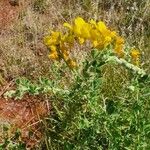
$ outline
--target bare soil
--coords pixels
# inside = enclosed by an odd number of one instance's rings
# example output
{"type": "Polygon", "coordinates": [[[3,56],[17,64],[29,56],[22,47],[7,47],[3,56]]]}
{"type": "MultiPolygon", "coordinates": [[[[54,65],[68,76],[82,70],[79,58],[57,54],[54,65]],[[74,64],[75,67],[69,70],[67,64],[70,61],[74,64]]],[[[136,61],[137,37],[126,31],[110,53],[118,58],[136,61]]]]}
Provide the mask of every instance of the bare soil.
{"type": "Polygon", "coordinates": [[[9,0],[1,0],[0,3],[0,32],[2,29],[6,29],[9,25],[10,26],[13,21],[18,18],[19,14],[19,6],[15,5],[17,6],[12,6],[9,2],[9,0]]]}
{"type": "Polygon", "coordinates": [[[29,96],[25,96],[22,100],[17,100],[11,99],[7,100],[1,97],[0,100],[0,140],[2,143],[4,136],[2,127],[7,126],[10,138],[14,136],[15,132],[19,129],[21,133],[21,140],[26,143],[27,147],[34,147],[42,138],[42,133],[41,135],[42,130],[41,125],[42,119],[48,115],[50,111],[50,107],[48,103],[47,102],[42,100],[38,97],[29,96]],[[32,133],[32,136],[29,134],[32,133]]]}

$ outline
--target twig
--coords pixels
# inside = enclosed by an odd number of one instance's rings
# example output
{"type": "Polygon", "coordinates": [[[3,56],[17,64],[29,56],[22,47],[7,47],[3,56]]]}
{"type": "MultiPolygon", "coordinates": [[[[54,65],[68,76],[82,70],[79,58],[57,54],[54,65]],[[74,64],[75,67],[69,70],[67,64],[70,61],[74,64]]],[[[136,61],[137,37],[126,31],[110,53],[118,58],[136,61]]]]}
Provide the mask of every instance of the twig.
{"type": "Polygon", "coordinates": [[[9,87],[14,85],[14,80],[11,81],[3,88],[2,89],[0,92],[0,97],[7,91],[9,87]]]}

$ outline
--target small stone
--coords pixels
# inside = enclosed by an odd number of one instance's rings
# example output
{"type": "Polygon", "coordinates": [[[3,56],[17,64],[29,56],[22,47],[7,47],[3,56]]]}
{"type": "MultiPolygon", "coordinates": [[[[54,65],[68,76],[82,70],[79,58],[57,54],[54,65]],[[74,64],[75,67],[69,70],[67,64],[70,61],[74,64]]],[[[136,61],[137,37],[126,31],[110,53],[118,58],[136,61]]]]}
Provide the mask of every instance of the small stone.
{"type": "Polygon", "coordinates": [[[13,6],[19,6],[19,0],[9,0],[10,5],[13,6]]]}

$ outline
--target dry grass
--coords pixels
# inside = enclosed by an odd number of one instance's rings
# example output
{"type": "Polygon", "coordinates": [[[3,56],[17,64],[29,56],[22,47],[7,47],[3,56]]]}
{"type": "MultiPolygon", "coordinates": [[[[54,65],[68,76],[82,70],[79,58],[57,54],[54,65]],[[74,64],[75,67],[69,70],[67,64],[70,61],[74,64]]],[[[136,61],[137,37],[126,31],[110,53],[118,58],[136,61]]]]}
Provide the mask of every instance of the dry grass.
{"type": "Polygon", "coordinates": [[[50,62],[47,57],[48,52],[44,46],[42,40],[43,36],[49,32],[49,29],[53,28],[55,29],[59,27],[62,22],[69,21],[76,16],[82,16],[86,19],[92,18],[104,20],[111,28],[117,29],[120,34],[124,36],[131,45],[135,45],[142,51],[143,55],[142,61],[144,66],[148,72],[150,71],[149,60],[149,55],[150,51],[149,48],[150,32],[149,28],[150,16],[150,6],[149,0],[142,0],[137,1],[129,0],[126,1],[122,0],[117,1],[111,0],[106,1],[98,0],[92,0],[94,1],[86,0],[34,0],[30,1],[20,0],[19,2],[19,6],[10,6],[7,0],[5,1],[1,1],[2,5],[0,10],[4,15],[0,15],[1,24],[0,43],[0,83],[1,85],[4,79],[11,79],[15,78],[19,76],[26,76],[33,79],[41,75],[49,76],[49,70],[50,62]],[[11,15],[7,14],[12,11],[11,15]]]}

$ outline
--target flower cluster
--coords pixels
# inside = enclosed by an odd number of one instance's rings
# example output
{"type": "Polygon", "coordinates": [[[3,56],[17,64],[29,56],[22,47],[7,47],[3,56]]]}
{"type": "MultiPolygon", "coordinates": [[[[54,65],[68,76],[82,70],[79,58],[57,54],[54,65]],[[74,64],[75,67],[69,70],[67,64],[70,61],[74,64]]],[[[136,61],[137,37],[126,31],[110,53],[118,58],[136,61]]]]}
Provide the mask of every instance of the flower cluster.
{"type": "Polygon", "coordinates": [[[68,23],[64,23],[64,26],[68,28],[71,34],[74,35],[74,38],[78,39],[80,45],[86,42],[87,40],[91,42],[93,48],[102,49],[103,49],[109,45],[112,44],[114,47],[114,52],[120,57],[122,57],[124,54],[123,47],[124,49],[124,39],[118,35],[117,34],[115,31],[112,31],[108,29],[104,22],[101,21],[97,22],[93,20],[88,21],[90,22],[84,22],[86,21],[79,17],[77,17],[74,21],[73,25],[72,25],[68,23]]]}
{"type": "MultiPolygon", "coordinates": [[[[67,29],[65,33],[54,31],[49,35],[44,38],[44,42],[45,44],[50,50],[49,58],[56,60],[58,60],[63,59],[71,69],[77,66],[76,62],[72,59],[71,60],[69,51],[73,46],[75,42],[78,42],[79,44],[83,44],[87,42],[87,41],[90,42],[92,47],[100,50],[105,48],[110,45],[115,50],[113,51],[118,57],[122,57],[125,55],[124,48],[124,39],[118,35],[115,31],[111,31],[105,24],[105,23],[101,21],[97,22],[93,20],[91,20],[87,22],[83,19],[81,17],[77,17],[73,22],[73,24],[65,23],[64,22],[64,27],[68,28],[67,29]]],[[[135,58],[135,54],[133,51],[130,56],[134,55],[135,58]]]]}
{"type": "Polygon", "coordinates": [[[49,58],[51,59],[58,60],[62,59],[67,63],[70,68],[75,68],[77,65],[75,61],[76,60],[71,59],[69,56],[69,48],[70,50],[72,46],[74,41],[73,36],[72,36],[68,34],[64,34],[64,35],[60,32],[52,32],[50,36],[46,36],[44,39],[44,42],[45,44],[50,50],[49,58]]]}

